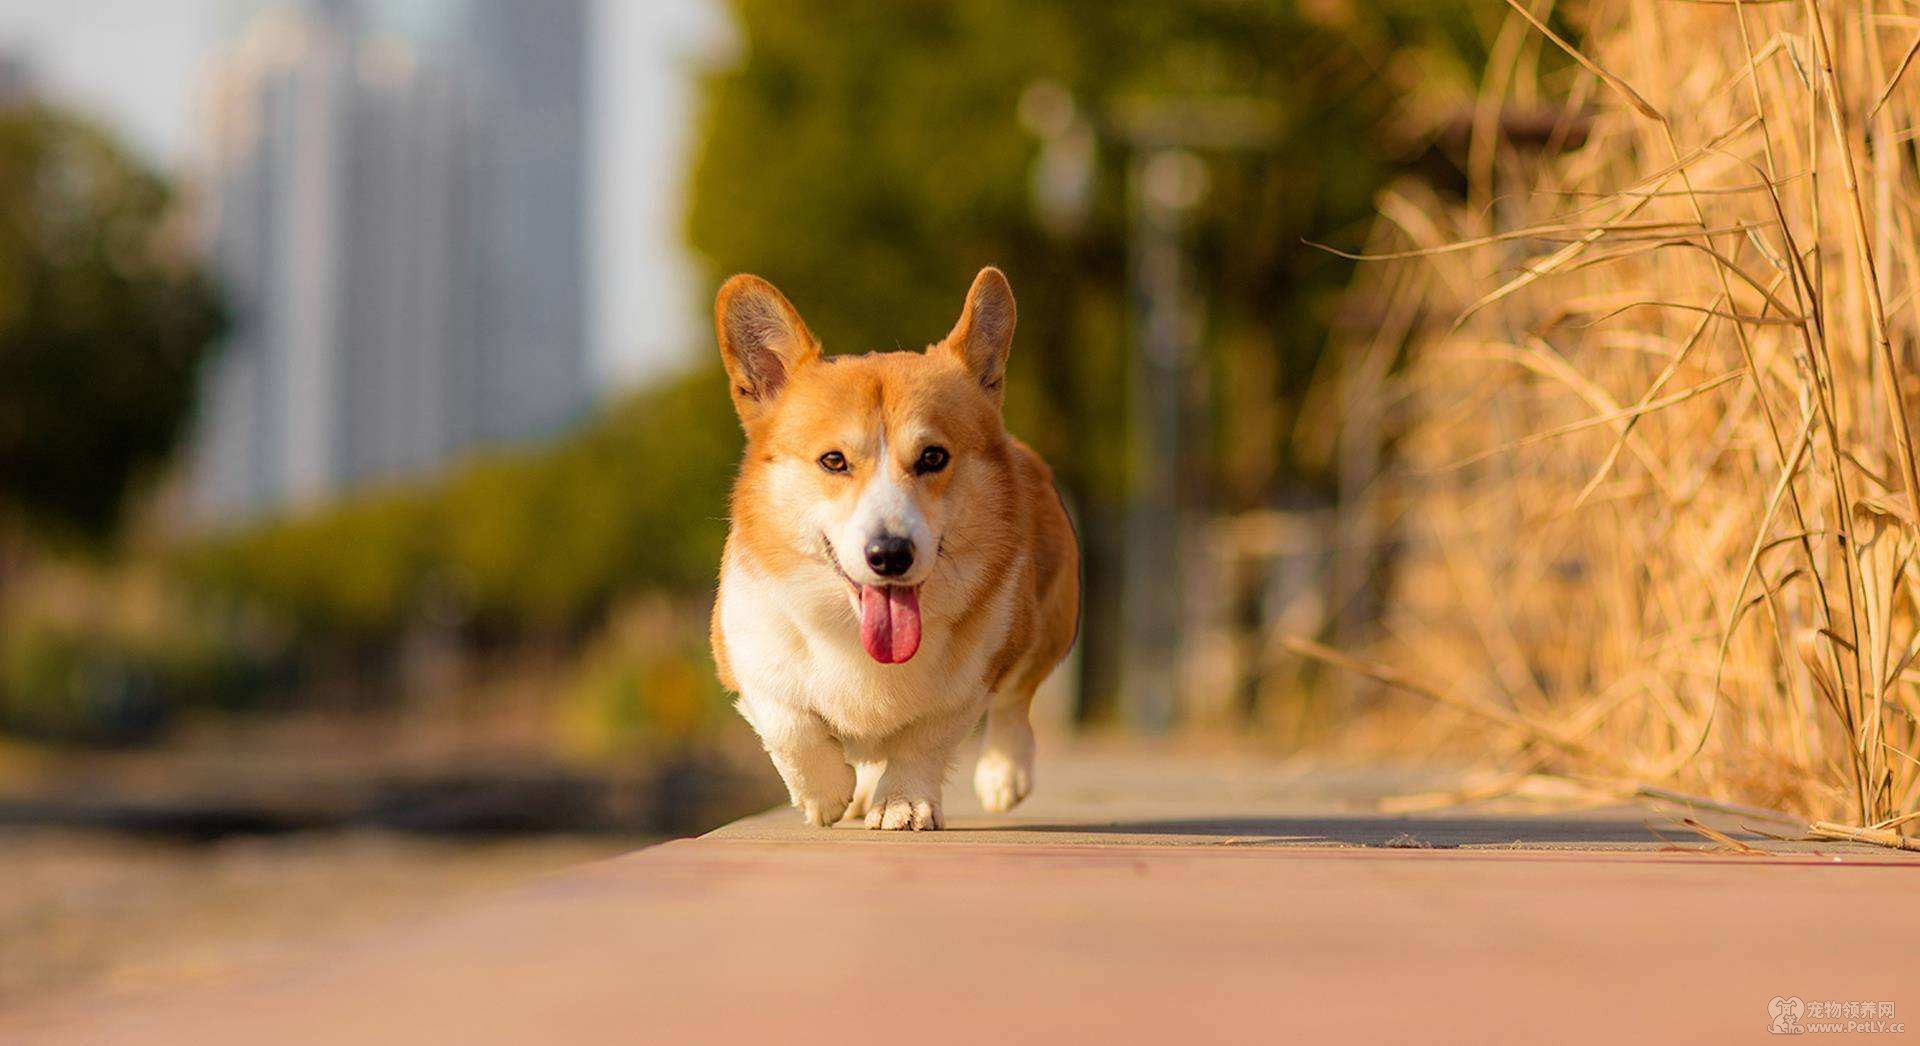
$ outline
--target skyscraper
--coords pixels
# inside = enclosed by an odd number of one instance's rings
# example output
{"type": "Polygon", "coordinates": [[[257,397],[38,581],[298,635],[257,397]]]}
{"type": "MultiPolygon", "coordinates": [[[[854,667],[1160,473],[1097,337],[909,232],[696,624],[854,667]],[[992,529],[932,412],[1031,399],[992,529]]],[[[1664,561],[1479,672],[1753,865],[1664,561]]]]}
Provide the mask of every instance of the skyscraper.
{"type": "Polygon", "coordinates": [[[23,50],[11,48],[0,48],[0,105],[8,105],[32,99],[34,91],[34,80],[32,66],[23,50]]]}
{"type": "Polygon", "coordinates": [[[215,75],[213,149],[207,172],[213,247],[236,318],[231,342],[209,377],[192,483],[203,518],[218,521],[331,496],[365,481],[427,472],[476,443],[516,440],[551,432],[581,411],[589,396],[584,289],[585,0],[424,0],[377,4],[324,0],[272,9],[252,23],[215,75]]]}
{"type": "Polygon", "coordinates": [[[585,236],[583,217],[584,75],[585,7],[581,0],[556,3],[485,0],[468,6],[462,66],[470,75],[470,226],[480,308],[471,436],[483,440],[511,439],[576,409],[579,389],[587,384],[585,236]]]}

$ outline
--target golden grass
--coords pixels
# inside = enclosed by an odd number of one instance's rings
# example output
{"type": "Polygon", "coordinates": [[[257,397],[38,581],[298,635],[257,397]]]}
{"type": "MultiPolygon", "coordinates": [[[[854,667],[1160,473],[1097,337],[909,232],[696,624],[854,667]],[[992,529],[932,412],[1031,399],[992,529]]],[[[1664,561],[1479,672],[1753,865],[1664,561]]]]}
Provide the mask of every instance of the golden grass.
{"type": "MultiPolygon", "coordinates": [[[[1900,845],[1919,826],[1920,488],[1912,429],[1920,335],[1920,69],[1920,4],[1626,0],[1571,11],[1582,32],[1566,86],[1568,128],[1585,123],[1581,144],[1530,155],[1496,144],[1461,207],[1408,188],[1387,196],[1357,293],[1384,304],[1393,334],[1343,347],[1341,370],[1325,388],[1354,441],[1375,426],[1394,435],[1383,469],[1366,488],[1366,506],[1394,537],[1381,640],[1348,654],[1298,640],[1292,648],[1425,697],[1499,740],[1492,753],[1517,773],[1561,775],[1604,790],[1670,792],[1791,810],[1836,836],[1900,845]]],[[[1496,115],[1512,71],[1494,69],[1477,112],[1496,115]]],[[[1545,32],[1541,4],[1513,4],[1520,31],[1545,32]]]]}

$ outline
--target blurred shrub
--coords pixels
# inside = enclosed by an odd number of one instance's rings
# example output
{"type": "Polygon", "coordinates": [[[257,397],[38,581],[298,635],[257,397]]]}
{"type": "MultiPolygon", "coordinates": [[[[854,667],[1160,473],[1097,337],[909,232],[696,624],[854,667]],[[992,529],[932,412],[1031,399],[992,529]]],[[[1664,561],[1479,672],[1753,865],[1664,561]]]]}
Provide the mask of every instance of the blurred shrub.
{"type": "Polygon", "coordinates": [[[568,749],[587,757],[619,756],[645,743],[678,745],[695,740],[729,719],[727,698],[712,670],[706,645],[705,616],[695,607],[654,596],[615,614],[609,628],[583,654],[561,709],[563,736],[568,749]]]}
{"type": "Polygon", "coordinates": [[[180,550],[175,562],[188,580],[208,591],[283,618],[311,637],[378,641],[395,636],[415,620],[467,625],[492,634],[565,631],[589,624],[623,591],[636,588],[696,590],[711,584],[724,535],[725,504],[741,440],[716,366],[632,395],[570,437],[544,448],[487,453],[422,487],[380,489],[308,515],[271,521],[180,550]]]}
{"type": "Polygon", "coordinates": [[[106,739],[144,734],[160,715],[159,703],[152,698],[150,681],[129,679],[112,654],[88,649],[81,635],[42,626],[12,626],[0,638],[0,724],[10,733],[32,737],[70,739],[106,739]]]}
{"type": "Polygon", "coordinates": [[[50,620],[11,621],[0,633],[0,733],[58,742],[119,744],[143,740],[165,725],[174,714],[195,707],[233,707],[253,692],[256,673],[235,647],[210,634],[184,632],[161,643],[50,620]]]}

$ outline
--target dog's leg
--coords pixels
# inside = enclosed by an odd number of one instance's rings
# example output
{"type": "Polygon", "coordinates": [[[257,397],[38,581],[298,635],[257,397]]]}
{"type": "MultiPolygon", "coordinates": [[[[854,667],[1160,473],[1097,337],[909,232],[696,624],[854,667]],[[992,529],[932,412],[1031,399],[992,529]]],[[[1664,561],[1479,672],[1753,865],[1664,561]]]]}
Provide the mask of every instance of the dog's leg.
{"type": "Polygon", "coordinates": [[[817,714],[775,702],[755,703],[743,698],[738,707],[755,729],[789,791],[791,804],[800,811],[808,824],[821,827],[832,826],[844,816],[854,791],[855,775],[842,746],[817,714]]]}
{"type": "Polygon", "coordinates": [[[974,788],[983,807],[990,812],[1007,812],[1024,800],[1032,789],[1035,743],[1029,719],[1029,710],[1032,696],[1030,692],[1021,697],[997,703],[989,710],[984,740],[974,774],[974,788]]]}
{"type": "Polygon", "coordinates": [[[846,814],[847,818],[863,818],[872,806],[877,786],[886,765],[884,761],[864,760],[857,760],[854,764],[856,776],[856,783],[852,800],[846,814]]]}
{"type": "Polygon", "coordinates": [[[942,788],[956,750],[978,717],[977,708],[948,713],[912,724],[886,741],[887,761],[865,819],[867,828],[891,830],[923,830],[943,827],[941,804],[942,788]]]}

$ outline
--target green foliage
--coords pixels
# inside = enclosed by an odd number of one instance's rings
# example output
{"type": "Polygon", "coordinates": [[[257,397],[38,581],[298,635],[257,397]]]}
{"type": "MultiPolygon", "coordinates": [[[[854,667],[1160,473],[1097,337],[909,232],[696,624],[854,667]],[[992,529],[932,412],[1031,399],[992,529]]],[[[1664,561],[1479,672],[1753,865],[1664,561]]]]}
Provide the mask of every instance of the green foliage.
{"type": "Polygon", "coordinates": [[[1128,148],[1115,125],[1142,102],[1249,99],[1278,108],[1281,139],[1265,150],[1207,153],[1212,186],[1196,222],[1195,255],[1215,337],[1207,339],[1221,455],[1194,462],[1227,508],[1259,502],[1299,475],[1279,449],[1324,341],[1324,311],[1351,268],[1300,241],[1331,237],[1371,216],[1373,194],[1405,159],[1408,136],[1388,129],[1420,125],[1422,103],[1439,85],[1469,83],[1480,62],[1487,8],[1461,0],[1320,0],[1310,4],[1176,0],[1153,4],[1113,4],[1095,0],[971,0],[967,3],[842,5],[821,0],[733,0],[744,60],[709,80],[689,222],[691,241],[722,273],[758,271],[788,292],[831,351],[916,348],[946,332],[974,269],[990,262],[1007,270],[1020,302],[1020,327],[1008,386],[1011,425],[1035,442],[1082,504],[1116,500],[1124,490],[1128,148]],[[1022,93],[1043,80],[1066,88],[1098,131],[1092,199],[1083,228],[1056,236],[1041,226],[1029,197],[1030,170],[1040,146],[1015,118],[1022,93]],[[1267,454],[1231,454],[1243,443],[1271,448],[1267,454]]]}
{"type": "Polygon", "coordinates": [[[62,742],[119,743],[144,740],[181,709],[232,704],[253,689],[255,672],[232,645],[190,627],[158,640],[23,615],[0,631],[0,733],[62,742]]]}
{"type": "Polygon", "coordinates": [[[167,185],[91,125],[42,107],[0,107],[0,518],[13,517],[44,531],[87,538],[103,538],[114,528],[129,486],[170,453],[190,413],[200,362],[220,329],[220,314],[210,282],[188,260],[169,221],[171,201],[167,185]]]}
{"type": "Polygon", "coordinates": [[[567,747],[581,756],[605,758],[628,753],[648,743],[685,744],[732,720],[727,699],[712,671],[702,615],[688,613],[684,605],[656,597],[627,606],[582,654],[570,685],[562,692],[561,723],[567,747]]]}
{"type": "Polygon", "coordinates": [[[563,630],[586,622],[628,588],[703,589],[713,578],[724,533],[725,501],[741,444],[717,367],[644,392],[612,408],[585,429],[550,447],[482,455],[425,488],[375,491],[311,515],[273,521],[184,550],[178,563],[191,581],[272,613],[315,635],[370,638],[390,635],[422,617],[469,623],[501,632],[563,630]]]}

